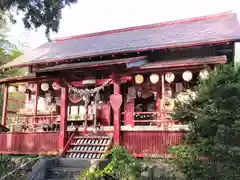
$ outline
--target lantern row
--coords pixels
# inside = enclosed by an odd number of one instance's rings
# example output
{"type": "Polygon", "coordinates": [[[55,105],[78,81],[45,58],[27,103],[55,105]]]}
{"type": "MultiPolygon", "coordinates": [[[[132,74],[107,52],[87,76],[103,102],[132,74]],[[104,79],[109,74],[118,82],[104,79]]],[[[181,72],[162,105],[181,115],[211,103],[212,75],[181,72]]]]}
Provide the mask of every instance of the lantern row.
{"type": "MultiPolygon", "coordinates": [[[[13,86],[14,85],[8,87],[8,92],[11,93],[17,92],[17,91],[21,93],[25,93],[28,89],[29,90],[33,92],[37,91],[36,90],[36,86],[37,88],[36,84],[32,83],[33,84],[24,83],[26,84],[21,84],[17,86],[19,87],[13,86]]],[[[47,91],[51,88],[50,87],[49,83],[45,83],[47,82],[43,83],[40,86],[42,91],[46,92],[47,91]]],[[[60,87],[57,82],[55,82],[52,84],[52,88],[55,90],[59,90],[60,88],[60,87]]]]}
{"type": "MultiPolygon", "coordinates": [[[[183,80],[188,82],[192,80],[193,75],[191,71],[184,71],[182,74],[182,76],[183,80]]],[[[168,83],[172,83],[173,82],[175,78],[175,74],[171,72],[167,72],[165,75],[165,79],[168,83]]],[[[158,74],[151,74],[150,77],[150,82],[153,84],[155,84],[159,82],[159,78],[160,79],[158,74]]],[[[138,84],[142,84],[144,80],[144,76],[139,74],[135,76],[135,83],[138,84]]],[[[206,69],[200,71],[199,76],[202,79],[206,79],[208,77],[209,73],[206,69]]]]}

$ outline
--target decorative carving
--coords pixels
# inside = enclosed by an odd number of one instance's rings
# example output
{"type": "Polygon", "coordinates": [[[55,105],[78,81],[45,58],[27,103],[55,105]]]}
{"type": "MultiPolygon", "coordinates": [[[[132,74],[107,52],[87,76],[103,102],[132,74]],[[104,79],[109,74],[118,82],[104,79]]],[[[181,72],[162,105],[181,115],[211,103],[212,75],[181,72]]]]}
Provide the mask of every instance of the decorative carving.
{"type": "Polygon", "coordinates": [[[121,94],[112,94],[110,97],[110,104],[113,109],[113,110],[117,111],[121,106],[123,101],[122,96],[121,94]]]}

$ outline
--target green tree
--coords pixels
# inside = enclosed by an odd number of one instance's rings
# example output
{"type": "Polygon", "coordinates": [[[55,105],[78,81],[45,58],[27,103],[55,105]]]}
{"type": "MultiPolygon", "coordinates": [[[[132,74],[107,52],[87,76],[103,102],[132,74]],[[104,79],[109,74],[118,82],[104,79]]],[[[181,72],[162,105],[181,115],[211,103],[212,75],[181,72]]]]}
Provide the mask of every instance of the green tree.
{"type": "Polygon", "coordinates": [[[184,123],[188,123],[190,129],[185,137],[184,145],[178,146],[171,149],[177,156],[176,161],[189,180],[192,179],[200,180],[210,179],[223,180],[227,179],[231,180],[236,179],[240,179],[240,97],[240,68],[229,65],[221,66],[214,70],[206,80],[201,80],[196,89],[197,95],[196,99],[191,99],[185,103],[177,102],[176,111],[173,116],[184,123]]]}
{"type": "MultiPolygon", "coordinates": [[[[0,65],[2,65],[12,60],[21,55],[21,53],[17,48],[17,47],[8,41],[5,34],[6,34],[8,29],[7,26],[6,16],[4,13],[0,13],[0,65]]],[[[24,71],[20,69],[13,69],[13,70],[6,72],[0,74],[0,78],[5,78],[3,77],[18,75],[22,73],[24,73],[24,71]]],[[[2,103],[3,93],[1,87],[0,90],[0,116],[1,118],[2,110],[2,103]]]]}
{"type": "MultiPolygon", "coordinates": [[[[62,16],[62,11],[65,6],[70,6],[70,5],[78,2],[78,0],[2,0],[4,1],[0,1],[0,11],[9,12],[13,12],[13,10],[24,13],[24,17],[23,20],[24,24],[27,29],[36,28],[36,29],[40,27],[40,26],[44,26],[46,27],[46,31],[45,32],[47,37],[49,38],[50,31],[54,32],[58,32],[59,27],[59,23],[62,16]]],[[[15,22],[14,15],[10,13],[10,18],[11,18],[13,22],[15,22]]]]}

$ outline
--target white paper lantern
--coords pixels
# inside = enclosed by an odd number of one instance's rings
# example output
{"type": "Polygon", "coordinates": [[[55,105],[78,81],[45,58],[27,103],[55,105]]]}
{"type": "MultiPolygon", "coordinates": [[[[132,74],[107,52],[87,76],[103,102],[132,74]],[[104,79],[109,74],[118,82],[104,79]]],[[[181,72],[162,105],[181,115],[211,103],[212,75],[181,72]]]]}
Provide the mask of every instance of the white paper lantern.
{"type": "Polygon", "coordinates": [[[18,90],[20,93],[24,93],[26,90],[26,86],[24,85],[20,85],[18,86],[18,90]]]}
{"type": "Polygon", "coordinates": [[[8,92],[11,93],[13,93],[17,91],[17,88],[14,86],[9,86],[8,88],[8,92]]]}
{"type": "Polygon", "coordinates": [[[169,83],[173,82],[175,78],[175,77],[174,73],[170,72],[167,72],[165,75],[165,80],[169,83]]]}
{"type": "Polygon", "coordinates": [[[36,84],[30,84],[29,87],[30,91],[34,92],[36,89],[36,84]]]}
{"type": "Polygon", "coordinates": [[[142,84],[144,80],[144,77],[141,75],[139,74],[135,76],[135,83],[138,84],[142,84]]]}
{"type": "Polygon", "coordinates": [[[49,89],[49,84],[47,83],[42,83],[41,85],[41,89],[44,91],[48,91],[49,89]]]}
{"type": "Polygon", "coordinates": [[[183,71],[182,77],[185,81],[189,82],[192,78],[192,76],[193,76],[191,71],[185,71],[184,73],[183,71]]]}
{"type": "Polygon", "coordinates": [[[207,79],[209,75],[209,74],[208,70],[204,69],[200,71],[199,76],[201,79],[207,79]]]}
{"type": "Polygon", "coordinates": [[[150,79],[151,83],[155,84],[159,82],[159,75],[157,74],[151,74],[150,79]]]}
{"type": "Polygon", "coordinates": [[[30,87],[29,83],[25,83],[24,86],[25,84],[26,89],[29,89],[29,85],[30,87]]]}

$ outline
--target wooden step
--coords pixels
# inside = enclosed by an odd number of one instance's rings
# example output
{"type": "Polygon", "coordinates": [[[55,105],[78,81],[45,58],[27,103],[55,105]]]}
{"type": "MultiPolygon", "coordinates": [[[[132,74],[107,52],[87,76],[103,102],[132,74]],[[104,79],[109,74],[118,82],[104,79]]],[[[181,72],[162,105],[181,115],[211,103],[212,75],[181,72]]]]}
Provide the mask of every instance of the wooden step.
{"type": "Polygon", "coordinates": [[[81,143],[72,143],[69,145],[74,146],[104,146],[108,145],[108,143],[104,144],[95,144],[89,143],[91,144],[81,143]]]}
{"type": "Polygon", "coordinates": [[[78,139],[110,139],[110,137],[108,136],[76,136],[73,138],[78,139]]]}
{"type": "Polygon", "coordinates": [[[71,153],[103,153],[106,151],[92,151],[88,150],[90,151],[86,150],[84,151],[78,150],[69,150],[66,152],[71,153]]]}
{"type": "Polygon", "coordinates": [[[68,149],[65,154],[66,157],[69,158],[73,158],[92,159],[100,159],[105,152],[109,149],[112,142],[112,137],[106,136],[75,136],[70,144],[68,149]]]}
{"type": "Polygon", "coordinates": [[[88,153],[90,154],[86,153],[81,153],[83,154],[77,153],[69,153],[65,156],[68,158],[74,158],[89,159],[100,159],[102,157],[102,153],[88,153]]]}

